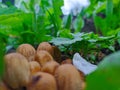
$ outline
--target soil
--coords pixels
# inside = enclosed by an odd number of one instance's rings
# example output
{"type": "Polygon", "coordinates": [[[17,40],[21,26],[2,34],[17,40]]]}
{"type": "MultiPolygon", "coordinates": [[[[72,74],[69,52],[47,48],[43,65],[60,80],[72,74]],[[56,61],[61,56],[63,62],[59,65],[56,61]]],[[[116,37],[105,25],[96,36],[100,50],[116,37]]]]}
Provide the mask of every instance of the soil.
{"type": "Polygon", "coordinates": [[[93,18],[87,19],[88,18],[84,18],[84,22],[85,24],[81,31],[82,32],[88,32],[86,33],[91,32],[92,32],[96,33],[96,29],[93,21],[93,18]]]}

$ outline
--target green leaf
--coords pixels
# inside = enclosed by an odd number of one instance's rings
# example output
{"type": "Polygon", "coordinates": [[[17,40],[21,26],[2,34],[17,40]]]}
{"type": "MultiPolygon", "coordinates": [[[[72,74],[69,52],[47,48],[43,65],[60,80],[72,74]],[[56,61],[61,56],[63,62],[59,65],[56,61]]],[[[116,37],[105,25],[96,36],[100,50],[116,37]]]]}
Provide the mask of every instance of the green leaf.
{"type": "Polygon", "coordinates": [[[115,48],[112,46],[107,47],[112,51],[115,52],[115,48]]]}
{"type": "Polygon", "coordinates": [[[110,30],[109,28],[111,24],[113,19],[112,20],[113,16],[113,7],[114,9],[113,4],[113,0],[107,0],[106,11],[106,24],[107,28],[105,29],[110,30]]]}
{"type": "Polygon", "coordinates": [[[110,55],[103,59],[99,65],[98,64],[98,69],[94,72],[92,74],[88,75],[86,79],[87,85],[86,89],[84,90],[119,90],[120,88],[120,77],[119,79],[120,71],[120,60],[119,55],[120,57],[120,51],[119,51],[117,52],[116,52],[110,55]]]}
{"type": "Polygon", "coordinates": [[[75,30],[75,32],[80,32],[84,25],[84,21],[80,15],[78,16],[77,17],[73,23],[73,27],[75,30]]]}
{"type": "Polygon", "coordinates": [[[60,16],[62,15],[62,12],[60,7],[62,6],[63,2],[62,0],[57,0],[57,3],[56,0],[52,0],[52,4],[53,6],[52,7],[54,11],[55,21],[58,27],[59,30],[61,28],[61,24],[62,20],[60,16]]]}
{"type": "MultiPolygon", "coordinates": [[[[22,32],[23,28],[23,24],[20,22],[22,22],[20,18],[18,17],[9,17],[11,18],[1,20],[0,23],[0,32],[7,35],[11,34],[14,35],[18,35],[21,30],[22,32]]],[[[1,16],[0,16],[1,19],[3,17],[1,16]]]]}
{"type": "Polygon", "coordinates": [[[70,15],[66,15],[68,16],[64,16],[63,19],[63,27],[67,29],[70,29],[71,27],[72,20],[72,16],[70,15]]]}
{"type": "Polygon", "coordinates": [[[50,16],[50,18],[52,22],[52,23],[54,26],[54,31],[52,33],[54,34],[52,35],[56,37],[57,35],[57,33],[59,29],[58,25],[55,19],[55,15],[49,12],[49,10],[47,10],[50,16]]]}
{"type": "Polygon", "coordinates": [[[106,15],[107,17],[111,17],[113,13],[113,0],[107,0],[106,11],[106,15]]]}
{"type": "Polygon", "coordinates": [[[94,12],[99,13],[105,10],[106,8],[106,1],[104,1],[100,2],[102,1],[98,1],[97,5],[93,7],[95,8],[94,12]]]}
{"type": "Polygon", "coordinates": [[[56,45],[70,45],[72,43],[70,39],[66,38],[53,38],[50,42],[55,44],[56,45]]]}
{"type": "Polygon", "coordinates": [[[35,38],[32,37],[35,37],[35,33],[27,30],[27,31],[22,32],[21,31],[20,36],[22,40],[22,43],[26,43],[33,44],[34,41],[35,43],[35,38]]]}
{"type": "Polygon", "coordinates": [[[12,7],[8,7],[0,8],[0,15],[7,14],[5,15],[10,14],[17,12],[18,12],[18,9],[14,6],[10,6],[12,7]]]}
{"type": "Polygon", "coordinates": [[[0,43],[1,41],[0,46],[0,79],[2,77],[4,70],[4,64],[3,57],[5,53],[5,45],[6,45],[4,41],[4,36],[0,36],[0,43]]]}
{"type": "Polygon", "coordinates": [[[58,31],[58,36],[66,38],[70,38],[71,40],[73,37],[71,32],[70,34],[70,30],[66,29],[58,31]]]}
{"type": "Polygon", "coordinates": [[[106,19],[104,19],[96,15],[98,14],[94,13],[93,12],[93,17],[96,29],[96,32],[99,34],[106,35],[107,33],[108,32],[107,27],[106,19]]]}

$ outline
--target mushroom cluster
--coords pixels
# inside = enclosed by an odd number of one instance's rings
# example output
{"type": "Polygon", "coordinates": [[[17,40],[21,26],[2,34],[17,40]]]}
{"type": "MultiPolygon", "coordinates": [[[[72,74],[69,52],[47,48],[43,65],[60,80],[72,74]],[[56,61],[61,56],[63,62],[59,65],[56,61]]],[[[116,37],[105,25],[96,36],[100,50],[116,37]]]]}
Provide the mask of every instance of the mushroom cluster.
{"type": "Polygon", "coordinates": [[[62,63],[61,58],[61,53],[59,49],[55,46],[53,46],[47,42],[43,42],[41,43],[40,43],[37,49],[37,51],[32,45],[28,44],[21,44],[16,50],[16,52],[7,54],[4,57],[5,67],[5,71],[3,77],[3,78],[0,82],[0,90],[84,90],[85,86],[84,76],[82,72],[78,71],[72,64],[72,62],[70,59],[64,60],[62,63]]]}

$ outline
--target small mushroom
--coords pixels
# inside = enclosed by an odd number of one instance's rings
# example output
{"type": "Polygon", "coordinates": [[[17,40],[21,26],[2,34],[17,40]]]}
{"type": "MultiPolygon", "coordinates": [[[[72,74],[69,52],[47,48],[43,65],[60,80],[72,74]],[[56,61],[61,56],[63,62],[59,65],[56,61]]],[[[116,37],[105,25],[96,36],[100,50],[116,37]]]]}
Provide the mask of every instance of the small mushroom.
{"type": "Polygon", "coordinates": [[[49,61],[51,62],[47,62],[42,68],[41,71],[49,73],[53,75],[54,75],[55,71],[59,65],[60,64],[55,61],[49,61]]]}
{"type": "Polygon", "coordinates": [[[63,64],[72,64],[72,60],[71,59],[67,59],[65,60],[64,60],[60,63],[63,64]]]}
{"type": "Polygon", "coordinates": [[[43,42],[41,43],[40,43],[37,49],[37,51],[44,50],[48,52],[53,56],[54,51],[53,50],[52,46],[47,42],[43,42]]]}
{"type": "Polygon", "coordinates": [[[27,87],[27,90],[57,90],[57,87],[55,78],[51,75],[47,73],[41,72],[39,72],[35,74],[32,76],[32,79],[30,83],[27,87]]]}
{"type": "Polygon", "coordinates": [[[58,90],[83,90],[81,77],[80,77],[79,73],[75,67],[73,65],[69,64],[65,64],[61,65],[57,68],[55,72],[55,76],[58,88],[58,90]]]}
{"type": "Polygon", "coordinates": [[[33,61],[34,60],[34,56],[36,51],[32,45],[28,44],[21,44],[17,49],[16,51],[24,56],[29,60],[27,61],[33,61]]]}
{"type": "Polygon", "coordinates": [[[47,62],[52,61],[53,61],[53,57],[46,51],[45,50],[42,50],[38,51],[35,55],[35,61],[36,59],[37,63],[38,61],[42,68],[47,62]]]}
{"type": "Polygon", "coordinates": [[[5,63],[4,61],[5,65],[4,79],[5,83],[13,89],[15,89],[26,86],[29,82],[30,76],[30,71],[29,64],[26,58],[22,55],[18,53],[11,53],[6,55],[5,55],[4,59],[5,63]]]}
{"type": "Polygon", "coordinates": [[[41,67],[39,63],[35,61],[30,61],[29,63],[30,67],[31,75],[36,73],[40,71],[41,69],[41,67]]]}

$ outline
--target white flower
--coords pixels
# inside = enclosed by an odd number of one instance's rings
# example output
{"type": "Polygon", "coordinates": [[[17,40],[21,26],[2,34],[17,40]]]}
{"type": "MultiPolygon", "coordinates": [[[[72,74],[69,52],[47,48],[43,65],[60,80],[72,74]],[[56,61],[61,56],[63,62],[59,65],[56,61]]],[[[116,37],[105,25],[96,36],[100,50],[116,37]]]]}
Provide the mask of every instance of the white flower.
{"type": "Polygon", "coordinates": [[[89,6],[90,3],[89,0],[64,0],[64,6],[61,7],[62,11],[64,15],[69,15],[71,13],[74,15],[76,15],[81,12],[82,9],[88,6],[89,6]]]}
{"type": "Polygon", "coordinates": [[[83,58],[78,54],[80,53],[75,53],[73,59],[73,64],[77,69],[81,71],[86,75],[91,73],[97,69],[97,66],[92,64],[88,62],[83,58]]]}

